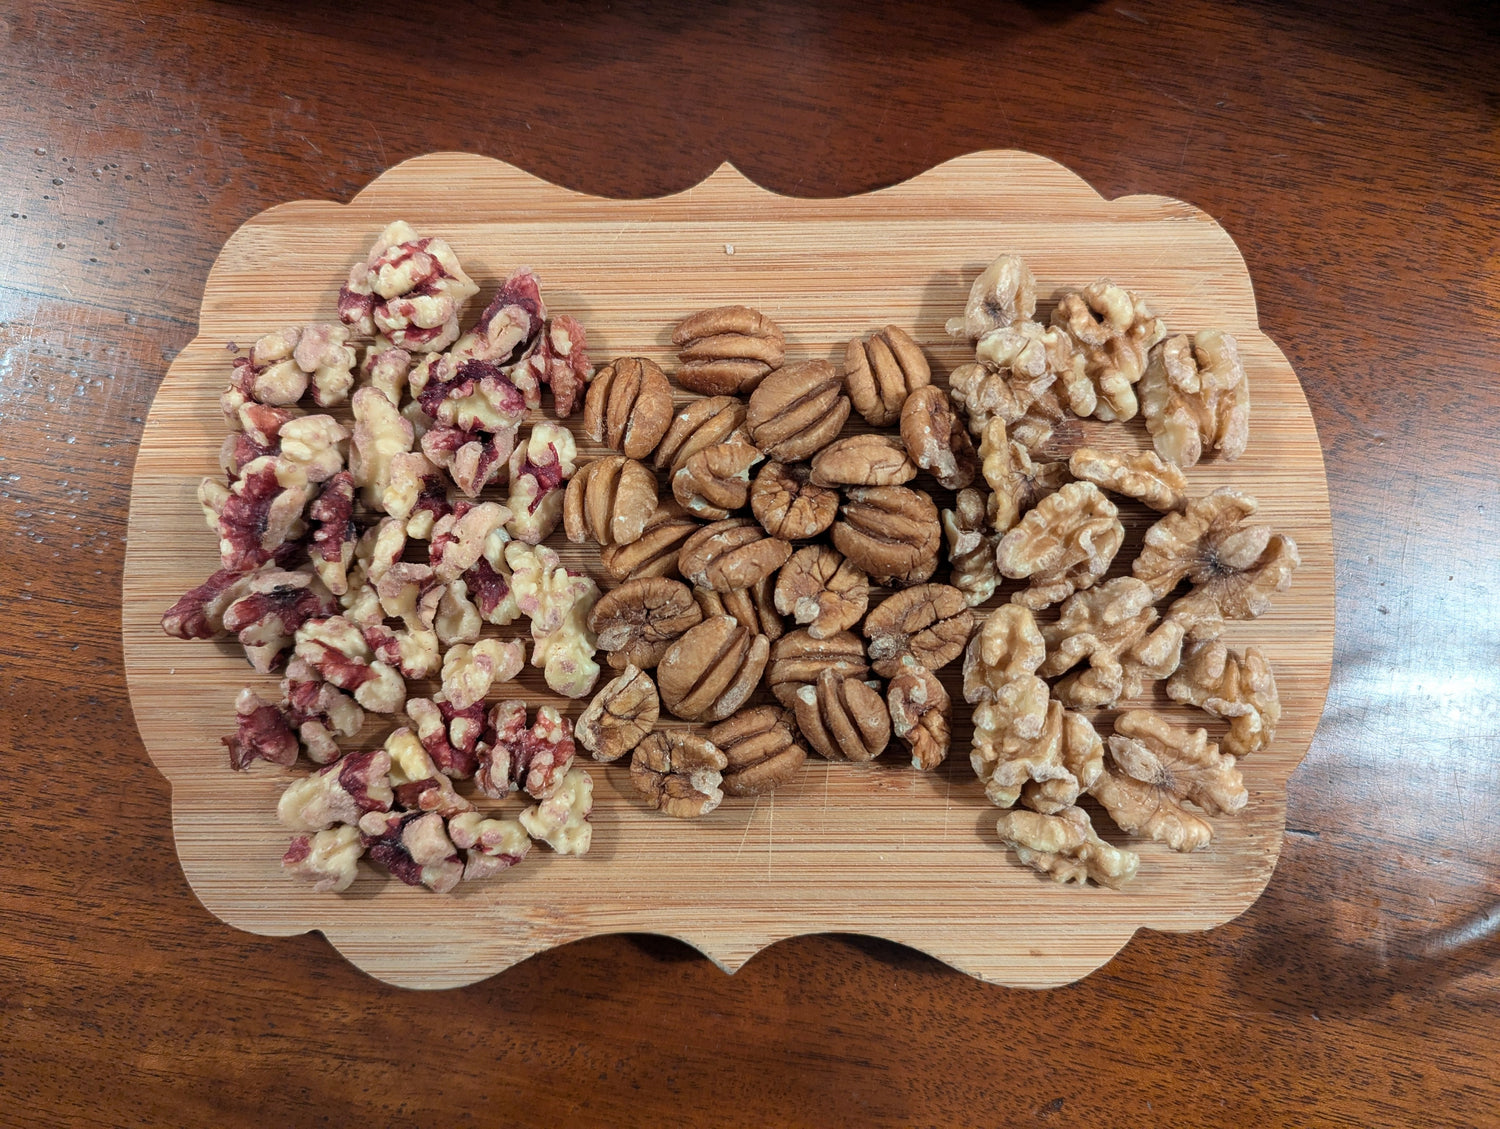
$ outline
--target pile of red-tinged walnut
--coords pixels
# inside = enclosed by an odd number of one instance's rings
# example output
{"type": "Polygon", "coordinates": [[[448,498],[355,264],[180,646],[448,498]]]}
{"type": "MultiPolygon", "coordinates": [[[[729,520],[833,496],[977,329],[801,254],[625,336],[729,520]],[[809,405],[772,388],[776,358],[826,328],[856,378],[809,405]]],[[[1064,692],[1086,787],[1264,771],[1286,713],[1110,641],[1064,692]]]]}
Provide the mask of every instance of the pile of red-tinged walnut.
{"type": "Polygon", "coordinates": [[[278,806],[279,819],[295,834],[282,866],[322,890],[345,890],[365,855],[405,882],[443,891],[518,863],[538,838],[565,855],[589,849],[592,779],[574,763],[572,725],[546,706],[528,727],[525,702],[484,700],[524,668],[525,641],[493,630],[528,616],[534,664],[554,691],[573,698],[588,696],[598,675],[587,617],[599,592],[593,580],[570,574],[543,541],[561,521],[564,489],[575,465],[576,446],[567,426],[541,419],[522,437],[522,424],[550,385],[558,418],[573,412],[590,373],[583,328],[567,315],[548,317],[536,277],[525,267],[513,272],[467,334],[459,331],[464,304],[478,292],[448,245],[397,222],[385,230],[338,296],[339,324],[293,327],[266,335],[235,361],[221,403],[231,430],[219,455],[224,477],[204,479],[198,494],[208,526],[220,540],[221,568],[164,613],[163,630],[183,639],[239,639],[253,668],[263,676],[285,668],[276,702],[247,687],[236,700],[237,730],[223,741],[237,771],[260,759],[291,768],[302,754],[317,768],[288,786],[278,806]],[[516,813],[482,812],[453,786],[467,780],[491,800],[522,792],[533,803],[516,813]],[[403,722],[374,750],[342,748],[361,732],[367,711],[403,722]],[[430,696],[407,696],[414,679],[438,684],[430,696]],[[504,501],[480,499],[487,486],[504,501]]]}
{"type": "Polygon", "coordinates": [[[1135,874],[1139,856],[1101,840],[1079,799],[1090,795],[1120,829],[1186,851],[1204,847],[1214,834],[1207,816],[1233,815],[1249,800],[1235,761],[1268,745],[1281,710],[1266,657],[1256,648],[1230,649],[1220,639],[1226,621],[1259,617],[1300,563],[1294,541],[1250,520],[1258,503],[1231,488],[1192,498],[1184,472],[1210,450],[1228,462],[1243,453],[1248,438],[1249,388],[1233,337],[1211,329],[1172,338],[1140,297],[1106,280],[1061,295],[1046,326],[1035,320],[1035,279],[1019,257],[997,259],[975,282],[964,315],[948,324],[975,344],[976,360],[951,374],[950,389],[978,442],[985,490],[962,491],[946,520],[954,582],[975,603],[989,598],[1003,578],[1028,582],[983,622],[964,653],[964,694],[975,707],[972,764],[992,802],[1008,811],[998,820],[998,833],[1022,862],[1059,880],[1120,886],[1135,874]],[[1081,446],[1050,460],[1039,452],[1067,416],[1126,421],[1140,414],[1155,450],[1125,456],[1081,446]],[[1230,723],[1220,744],[1149,709],[1117,713],[1106,743],[1087,714],[1139,696],[1162,679],[1168,696],[1230,723]],[[1125,537],[1112,495],[1160,512],[1128,574],[1105,580],[1125,537]],[[1039,623],[1034,613],[1058,604],[1057,618],[1039,623]],[[1157,612],[1186,580],[1192,587],[1157,612]]]}

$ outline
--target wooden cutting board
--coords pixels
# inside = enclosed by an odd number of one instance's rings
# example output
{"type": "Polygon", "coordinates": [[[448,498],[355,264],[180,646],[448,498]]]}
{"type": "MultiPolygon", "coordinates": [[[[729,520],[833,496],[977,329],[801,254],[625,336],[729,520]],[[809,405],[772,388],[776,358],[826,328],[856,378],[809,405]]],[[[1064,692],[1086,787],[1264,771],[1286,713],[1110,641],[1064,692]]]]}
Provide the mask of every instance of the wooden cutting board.
{"type": "MultiPolygon", "coordinates": [[[[780,938],[828,930],[874,935],[911,945],[979,978],[1020,987],[1064,984],[1102,965],[1139,929],[1204,930],[1240,914],[1265,888],[1282,843],[1287,778],[1306,753],[1327,692],[1334,622],[1330,515],[1319,438],[1294,371],[1259,327],[1252,284],[1236,246],[1211,218],[1184,202],[1150,195],[1106,201],[1064,167],[1028,153],[988,152],[960,158],[893,188],[841,200],[788,199],[758,188],[727,164],[689,191],[657,200],[611,201],[566,191],[495,160],[457,153],[420,157],[388,171],[346,205],[303,200],[252,218],[225,245],[206,283],[198,335],[170,366],[146,423],[134,474],[123,597],[123,646],[135,715],[150,758],[171,783],[177,851],[191,885],[208,910],[235,927],[277,937],[318,930],[362,970],[394,984],[436,989],[480,980],[540,950],[599,933],[648,932],[678,936],[730,972],[780,938]],[[1044,308],[1060,289],[1107,276],[1146,295],[1173,332],[1217,325],[1238,337],[1254,398],[1249,452],[1233,466],[1210,461],[1189,473],[1194,494],[1231,484],[1259,497],[1264,519],[1297,540],[1304,564],[1270,615],[1229,629],[1230,642],[1259,644],[1273,661],[1285,710],[1273,746],[1242,763],[1251,802],[1239,819],[1220,819],[1212,848],[1187,856],[1142,842],[1139,877],[1125,892],[1057,886],[1010,860],[966,756],[971,729],[953,665],[944,673],[957,704],[954,756],[935,773],[917,774],[896,746],[870,766],[810,762],[802,778],[769,797],[728,800],[707,819],[680,822],[643,809],[630,791],[627,765],[588,766],[596,782],[593,851],[583,859],[556,857],[540,845],[520,867],[444,897],[404,886],[367,866],[347,895],[317,894],[278,870],[287,835],[273,815],[286,775],[270,765],[232,774],[219,738],[233,730],[233,697],[247,683],[274,699],[274,680],[253,674],[234,646],[175,641],[159,630],[161,612],[216,567],[216,545],[193,498],[199,477],[213,473],[225,425],[216,402],[230,369],[228,348],[286,324],[334,320],[337,288],[385,224],[398,217],[449,241],[483,290],[469,310],[470,321],[515,265],[536,268],[550,308],[581,319],[596,363],[625,353],[652,356],[671,371],[670,326],[703,307],[740,301],[766,311],[787,330],[789,358],[842,358],[842,342],[891,322],[911,330],[943,375],[970,354],[943,334],[944,320],[961,312],[971,280],[1000,252],[1022,253],[1037,275],[1044,308]]],[[[1140,422],[1084,428],[1092,441],[1137,450],[1148,442],[1140,422]]],[[[530,668],[504,695],[557,702],[530,668]]],[[[1116,572],[1125,570],[1150,516],[1125,508],[1131,529],[1116,572]]],[[[561,542],[566,563],[599,574],[597,554],[561,542]]]]}

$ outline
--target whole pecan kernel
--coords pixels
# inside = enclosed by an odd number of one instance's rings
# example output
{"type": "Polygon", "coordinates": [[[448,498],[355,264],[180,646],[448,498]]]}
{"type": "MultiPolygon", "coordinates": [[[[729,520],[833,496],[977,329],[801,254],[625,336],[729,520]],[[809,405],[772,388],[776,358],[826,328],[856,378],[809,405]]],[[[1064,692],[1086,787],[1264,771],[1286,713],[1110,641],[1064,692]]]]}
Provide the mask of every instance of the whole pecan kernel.
{"type": "Polygon", "coordinates": [[[865,573],[830,546],[812,545],[798,550],[780,570],[775,589],[776,611],[792,616],[798,624],[806,625],[809,635],[816,639],[821,639],[854,626],[868,607],[869,579],[865,573]]]}
{"type": "Polygon", "coordinates": [[[836,370],[825,360],[812,360],[787,365],[769,374],[752,393],[745,418],[745,426],[751,440],[768,458],[786,462],[807,459],[835,439],[848,416],[850,405],[836,370]]]}
{"type": "Polygon", "coordinates": [[[756,310],[741,305],[731,305],[702,311],[683,320],[674,330],[672,338],[682,365],[677,374],[680,383],[691,390],[710,395],[730,395],[751,391],[767,373],[780,366],[784,358],[784,333],[770,318],[756,310]]]}
{"type": "Polygon", "coordinates": [[[895,593],[873,609],[866,619],[863,631],[869,642],[869,653],[875,673],[888,678],[900,673],[902,658],[909,655],[929,670],[938,670],[962,654],[973,628],[974,619],[962,592],[946,584],[923,584],[895,593]]]}
{"type": "Polygon", "coordinates": [[[632,756],[631,781],[638,794],[663,813],[678,818],[695,818],[709,813],[722,803],[721,774],[728,762],[724,754],[705,738],[679,729],[654,731],[637,745],[632,756]]]}
{"type": "Polygon", "coordinates": [[[814,638],[806,629],[788,633],[772,647],[766,670],[766,685],[784,706],[793,707],[800,688],[815,682],[823,670],[830,669],[841,675],[861,679],[867,677],[870,669],[866,661],[864,647],[859,638],[850,632],[841,631],[823,639],[814,638]]]}
{"type": "Polygon", "coordinates": [[[791,711],[783,707],[767,705],[742,710],[708,730],[708,739],[726,756],[727,764],[723,774],[722,786],[726,794],[740,796],[766,794],[795,778],[805,764],[806,752],[798,742],[800,737],[791,711]]]}
{"type": "Polygon", "coordinates": [[[721,720],[736,711],[753,692],[767,663],[769,643],[763,635],[755,635],[729,616],[713,616],[690,629],[670,645],[658,665],[657,679],[662,701],[674,715],[685,720],[721,720]]]}
{"type": "Polygon", "coordinates": [[[941,485],[950,490],[963,489],[973,482],[979,465],[972,439],[954,410],[948,392],[934,385],[929,385],[912,393],[902,408],[900,426],[902,441],[916,466],[931,472],[941,485]]]}
{"type": "Polygon", "coordinates": [[[600,554],[601,565],[609,575],[619,580],[653,576],[674,576],[678,574],[677,562],[682,543],[702,526],[693,520],[670,498],[658,506],[647,519],[639,539],[626,545],[614,545],[603,548],[600,554]]]}
{"type": "Polygon", "coordinates": [[[698,517],[710,520],[721,520],[747,504],[750,488],[750,470],[765,457],[738,432],[725,442],[706,447],[694,453],[672,477],[673,497],[689,512],[698,517]]]}
{"type": "Polygon", "coordinates": [[[678,562],[682,576],[698,586],[725,593],[747,587],[772,574],[784,564],[791,554],[791,544],[778,538],[769,537],[758,523],[747,517],[716,522],[697,531],[683,543],[678,562]]]}
{"type": "Polygon", "coordinates": [[[654,464],[657,469],[669,469],[674,474],[695,454],[706,447],[726,441],[745,422],[747,409],[741,401],[731,396],[715,396],[694,401],[683,408],[672,421],[665,435],[657,446],[654,464]]]}
{"type": "Polygon", "coordinates": [[[879,756],[890,742],[891,726],[887,708],[878,691],[854,677],[842,677],[833,669],[825,669],[819,676],[815,686],[804,686],[797,693],[794,709],[798,727],[815,750],[831,761],[870,761],[879,756]]]}
{"type": "Polygon", "coordinates": [[[613,762],[633,750],[654,728],[659,717],[659,698],[655,683],[647,673],[633,666],[627,666],[619,676],[609,682],[598,692],[580,717],[575,728],[575,738],[598,762],[613,762]]]}
{"type": "Polygon", "coordinates": [[[596,635],[598,648],[609,652],[608,663],[617,670],[632,665],[644,669],[654,668],[671,643],[702,620],[703,614],[690,589],[680,581],[666,578],[641,578],[627,581],[599,598],[589,613],[588,626],[596,635]]]}
{"type": "Polygon", "coordinates": [[[917,470],[901,443],[888,436],[876,434],[864,434],[837,440],[820,451],[812,460],[810,480],[813,484],[824,487],[855,485],[875,486],[903,484],[916,476],[917,470]]]}
{"type": "Polygon", "coordinates": [[[845,382],[855,409],[873,426],[887,426],[899,418],[908,395],[930,384],[931,376],[930,368],[920,348],[910,336],[896,326],[889,326],[862,342],[857,339],[849,342],[845,352],[845,382]]]}
{"type": "Polygon", "coordinates": [[[656,477],[643,463],[617,455],[596,460],[579,469],[569,483],[564,500],[564,523],[568,539],[576,544],[591,539],[602,546],[628,544],[640,538],[648,518],[657,506],[656,477]]]}
{"type": "Polygon", "coordinates": [[[941,540],[937,509],[928,494],[902,486],[850,488],[842,506],[840,520],[835,523],[832,535],[835,546],[877,583],[903,585],[924,581],[935,572],[941,540]]]}
{"type": "Polygon", "coordinates": [[[673,406],[671,386],[661,368],[646,358],[628,357],[619,359],[600,369],[589,386],[583,411],[583,430],[589,438],[634,459],[644,460],[650,456],[665,435],[672,421],[673,406]]]}
{"type": "Polygon", "coordinates": [[[812,538],[830,527],[836,517],[839,498],[837,491],[810,483],[810,469],[800,465],[768,462],[759,472],[750,490],[750,505],[754,515],[771,535],[787,540],[800,540],[812,538]]]}

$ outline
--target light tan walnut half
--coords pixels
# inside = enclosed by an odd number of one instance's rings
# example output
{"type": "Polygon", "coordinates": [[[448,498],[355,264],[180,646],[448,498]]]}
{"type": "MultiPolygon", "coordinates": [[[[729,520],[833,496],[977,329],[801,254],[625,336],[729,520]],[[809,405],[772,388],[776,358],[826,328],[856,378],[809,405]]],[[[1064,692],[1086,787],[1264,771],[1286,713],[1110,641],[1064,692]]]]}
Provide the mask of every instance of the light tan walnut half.
{"type": "Polygon", "coordinates": [[[1160,512],[1179,510],[1185,506],[1187,499],[1187,480],[1179,465],[1164,461],[1154,452],[1142,452],[1130,455],[1084,447],[1073,450],[1066,467],[1075,479],[1092,482],[1103,489],[1141,501],[1149,507],[1160,512]]]}
{"type": "Polygon", "coordinates": [[[1118,699],[1138,697],[1148,684],[1171,675],[1178,668],[1184,636],[1183,626],[1170,619],[1159,623],[1149,586],[1131,577],[1119,577],[1069,598],[1062,606],[1058,620],[1040,627],[1049,652],[1038,673],[1051,679],[1086,661],[1088,669],[1068,675],[1053,688],[1056,697],[1072,708],[1089,708],[1113,705],[1118,699]]]}
{"type": "Polygon", "coordinates": [[[992,418],[984,430],[978,450],[982,474],[992,493],[988,501],[988,519],[991,529],[1000,534],[1007,533],[1044,498],[1056,492],[1070,480],[1069,464],[1063,461],[1035,461],[1025,445],[1008,437],[1004,421],[992,418]]]}
{"type": "Polygon", "coordinates": [[[1002,537],[997,547],[997,564],[1003,576],[1031,580],[1030,587],[1016,593],[1011,600],[1036,610],[1065,599],[1076,591],[1090,587],[1104,575],[1123,542],[1124,528],[1114,504],[1091,482],[1071,482],[1041,500],[1019,523],[1002,537]]]}
{"type": "Polygon", "coordinates": [[[1054,310],[1051,323],[1066,330],[1083,351],[1086,375],[1097,391],[1097,403],[1092,414],[1102,420],[1130,420],[1137,414],[1138,406],[1134,385],[1142,379],[1150,348],[1166,336],[1165,324],[1152,313],[1144,299],[1104,278],[1080,290],[1063,294],[1054,310]]]}
{"type": "Polygon", "coordinates": [[[970,757],[972,768],[985,787],[986,797],[997,806],[1010,807],[1023,798],[1029,808],[1050,814],[1071,806],[1103,770],[1104,746],[1089,720],[1054,700],[1047,701],[1040,731],[1031,736],[1022,731],[1022,722],[1030,723],[1029,704],[1025,711],[1002,698],[980,702],[973,711],[974,729],[970,757]]]}
{"type": "Polygon", "coordinates": [[[1006,407],[1003,394],[994,388],[984,390],[977,399],[981,402],[993,396],[1009,417],[1007,422],[1014,422],[1044,395],[1050,395],[1076,415],[1091,415],[1097,407],[1097,390],[1086,373],[1085,354],[1066,331],[1056,326],[1044,326],[1034,321],[1024,321],[989,332],[976,345],[976,360],[1004,381],[1014,401],[1014,407],[1006,407]]]}
{"type": "Polygon", "coordinates": [[[1224,752],[1239,758],[1264,748],[1272,741],[1281,713],[1278,691],[1270,663],[1260,648],[1248,647],[1241,653],[1216,640],[1194,644],[1186,652],[1176,674],[1167,682],[1167,693],[1175,701],[1189,703],[1230,722],[1229,729],[1221,743],[1224,752]]]}
{"type": "Polygon", "coordinates": [[[1244,808],[1249,798],[1233,756],[1221,755],[1202,728],[1194,731],[1179,728],[1151,711],[1130,710],[1117,717],[1109,745],[1109,764],[1089,788],[1122,831],[1144,835],[1179,851],[1192,851],[1208,845],[1214,832],[1207,820],[1182,806],[1187,801],[1208,815],[1235,814],[1244,808]]]}
{"type": "Polygon", "coordinates": [[[966,303],[964,316],[947,321],[946,329],[950,335],[976,341],[995,329],[1028,319],[1034,314],[1036,303],[1036,279],[1021,256],[1008,254],[997,258],[974,280],[966,303]]]}
{"type": "Polygon", "coordinates": [[[1087,881],[1117,889],[1129,882],[1137,872],[1140,857],[1131,851],[1112,846],[1098,837],[1086,811],[1073,805],[1051,816],[1016,808],[1003,813],[997,821],[997,831],[1004,844],[1014,851],[1020,862],[1061,883],[1082,883],[1087,881]]]}
{"type": "Polygon", "coordinates": [[[1190,337],[1179,334],[1154,346],[1139,388],[1141,411],[1158,454],[1183,468],[1195,466],[1206,449],[1214,450],[1227,462],[1242,456],[1248,441],[1250,404],[1248,381],[1238,354],[1236,338],[1216,330],[1202,330],[1190,337]]]}
{"type": "Polygon", "coordinates": [[[990,528],[987,513],[987,492],[970,487],[957,493],[954,509],[942,511],[941,518],[951,569],[949,583],[963,593],[968,604],[972,607],[982,604],[992,597],[1000,581],[995,552],[999,537],[990,528]]]}

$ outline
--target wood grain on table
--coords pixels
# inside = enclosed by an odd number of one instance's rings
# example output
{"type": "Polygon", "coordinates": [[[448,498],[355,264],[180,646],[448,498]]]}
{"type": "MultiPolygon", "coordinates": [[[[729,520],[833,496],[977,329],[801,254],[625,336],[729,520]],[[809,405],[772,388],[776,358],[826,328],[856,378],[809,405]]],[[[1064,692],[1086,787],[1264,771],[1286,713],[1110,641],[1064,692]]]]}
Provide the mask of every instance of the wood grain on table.
{"type": "Polygon", "coordinates": [[[1496,1112],[1500,757],[1495,473],[1500,34],[1486,6],[1105,4],[681,7],[343,5],[265,2],[178,4],[0,6],[0,185],[0,511],[0,739],[10,782],[7,879],[0,887],[0,1125],[541,1123],[834,1124],[1487,1125],[1496,1112]],[[393,163],[434,149],[482,152],[583,192],[634,198],[686,189],[726,160],[774,192],[839,197],[898,182],[966,151],[1025,148],[1063,162],[1108,197],[1144,192],[1186,199],[1217,219],[1240,246],[1255,284],[1261,325],[1300,374],[1322,439],[1332,502],[1339,617],[1329,703],[1309,756],[1289,782],[1287,839],[1267,893],[1242,917],[1207,934],[1143,934],[1084,982],[1043,993],[990,987],[898,945],[835,934],[782,941],[729,976],[683,945],[638,934],[578,941],[466,989],[419,995],[371,981],[314,936],[265,940],[223,926],[194,901],[173,853],[168,787],[147,761],[128,710],[119,635],[125,501],[146,410],[168,364],[193,336],[208,268],[223,241],[251,215],[289,198],[346,199],[393,163]]]}

